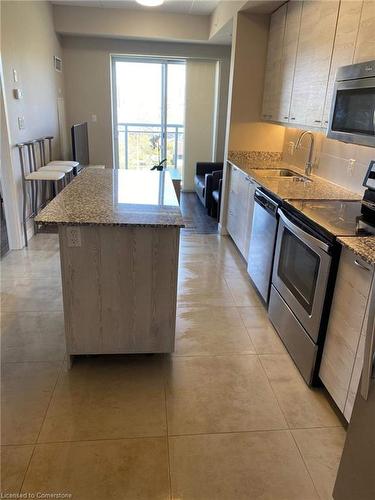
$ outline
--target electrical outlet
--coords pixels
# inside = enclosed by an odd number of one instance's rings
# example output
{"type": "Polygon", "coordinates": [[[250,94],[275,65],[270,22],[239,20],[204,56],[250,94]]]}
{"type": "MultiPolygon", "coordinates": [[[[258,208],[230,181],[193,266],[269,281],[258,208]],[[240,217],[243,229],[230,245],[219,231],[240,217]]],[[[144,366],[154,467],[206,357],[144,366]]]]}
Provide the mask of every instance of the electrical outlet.
{"type": "Polygon", "coordinates": [[[288,151],[291,156],[293,156],[295,151],[295,143],[292,141],[291,140],[288,144],[288,151]]]}
{"type": "Polygon", "coordinates": [[[356,161],[355,159],[349,159],[348,162],[347,167],[347,171],[350,176],[354,175],[353,174],[354,168],[356,161]]]}
{"type": "Polygon", "coordinates": [[[25,128],[25,120],[23,116],[19,116],[21,117],[18,117],[18,126],[19,130],[24,130],[25,128]]]}
{"type": "Polygon", "coordinates": [[[91,117],[91,121],[94,123],[98,122],[97,121],[97,116],[96,114],[92,114],[91,117]]]}
{"type": "Polygon", "coordinates": [[[68,247],[81,247],[81,232],[79,227],[77,226],[69,226],[67,229],[67,239],[68,247]]]}

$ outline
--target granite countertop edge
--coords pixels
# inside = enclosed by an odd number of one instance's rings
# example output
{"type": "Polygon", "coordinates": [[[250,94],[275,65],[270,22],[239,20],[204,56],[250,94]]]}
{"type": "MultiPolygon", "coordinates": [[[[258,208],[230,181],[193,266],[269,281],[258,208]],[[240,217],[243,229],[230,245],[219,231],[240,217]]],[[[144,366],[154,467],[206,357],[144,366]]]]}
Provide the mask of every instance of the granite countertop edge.
{"type": "Polygon", "coordinates": [[[336,238],[341,244],[343,246],[352,251],[359,257],[369,264],[373,266],[375,265],[375,236],[340,236],[336,238]]]}
{"type": "Polygon", "coordinates": [[[41,211],[34,219],[37,224],[44,225],[90,226],[160,228],[184,228],[185,224],[169,173],[154,182],[156,173],[142,172],[125,172],[109,169],[105,170],[84,171],[71,182],[51,201],[41,211]],[[155,204],[149,202],[149,197],[144,195],[141,190],[137,201],[117,201],[115,195],[121,182],[128,182],[130,187],[148,179],[148,175],[152,178],[151,195],[159,197],[161,193],[171,199],[175,198],[176,204],[155,204]],[[164,187],[161,192],[160,181],[164,187]]]}
{"type": "Polygon", "coordinates": [[[166,223],[130,222],[109,222],[87,221],[83,222],[77,221],[57,221],[59,220],[51,221],[38,219],[38,215],[35,219],[35,223],[43,225],[51,225],[74,226],[87,226],[91,227],[96,226],[119,227],[133,227],[156,228],[185,228],[184,222],[166,223]]]}

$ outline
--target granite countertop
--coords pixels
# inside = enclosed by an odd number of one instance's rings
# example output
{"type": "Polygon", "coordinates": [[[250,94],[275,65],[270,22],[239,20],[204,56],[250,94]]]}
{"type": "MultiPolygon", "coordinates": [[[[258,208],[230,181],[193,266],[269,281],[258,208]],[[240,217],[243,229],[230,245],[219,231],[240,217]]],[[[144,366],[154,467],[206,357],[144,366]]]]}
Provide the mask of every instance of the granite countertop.
{"type": "Polygon", "coordinates": [[[86,169],[78,176],[51,201],[35,218],[35,222],[42,224],[92,225],[126,226],[174,227],[183,227],[184,223],[170,175],[168,172],[109,169],[86,169]]]}
{"type": "Polygon", "coordinates": [[[311,182],[305,182],[289,177],[270,177],[260,174],[259,169],[273,168],[278,169],[290,169],[304,176],[304,172],[299,168],[295,166],[282,161],[268,161],[257,159],[253,160],[228,160],[230,163],[249,175],[258,183],[282,200],[362,200],[362,195],[352,192],[331,182],[314,175],[310,176],[311,182]]]}
{"type": "Polygon", "coordinates": [[[375,265],[375,236],[354,236],[352,237],[338,237],[338,241],[344,246],[351,250],[366,262],[371,265],[375,265]]]}

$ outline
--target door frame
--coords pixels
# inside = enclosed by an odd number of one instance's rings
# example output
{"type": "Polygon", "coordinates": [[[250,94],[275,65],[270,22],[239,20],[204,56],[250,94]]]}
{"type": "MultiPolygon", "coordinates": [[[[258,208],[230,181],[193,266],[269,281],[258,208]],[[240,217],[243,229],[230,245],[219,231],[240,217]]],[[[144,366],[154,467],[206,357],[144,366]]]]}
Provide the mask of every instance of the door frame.
{"type": "Polygon", "coordinates": [[[119,168],[119,161],[118,134],[116,128],[118,122],[117,117],[117,103],[116,80],[116,62],[130,62],[151,63],[162,64],[162,74],[161,117],[161,127],[162,131],[161,150],[161,159],[166,158],[167,152],[167,142],[166,144],[168,120],[167,113],[168,79],[168,64],[186,64],[186,58],[175,57],[167,57],[140,55],[110,54],[111,61],[110,65],[111,69],[111,106],[112,128],[113,160],[114,168],[119,168]]]}
{"type": "Polygon", "coordinates": [[[1,121],[1,131],[2,163],[0,171],[0,176],[3,193],[4,210],[7,226],[9,249],[21,249],[24,245],[20,212],[19,199],[15,174],[15,162],[14,155],[16,154],[12,146],[10,136],[10,128],[8,120],[8,116],[4,75],[1,57],[0,58],[0,93],[1,121]]]}

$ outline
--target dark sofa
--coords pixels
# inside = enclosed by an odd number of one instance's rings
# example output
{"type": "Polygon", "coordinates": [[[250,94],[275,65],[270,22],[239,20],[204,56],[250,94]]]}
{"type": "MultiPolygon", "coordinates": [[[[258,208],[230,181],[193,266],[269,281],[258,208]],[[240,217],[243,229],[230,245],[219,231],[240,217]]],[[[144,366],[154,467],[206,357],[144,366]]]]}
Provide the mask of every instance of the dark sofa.
{"type": "Polygon", "coordinates": [[[212,192],[214,190],[214,186],[216,186],[216,180],[222,177],[223,169],[223,162],[197,162],[196,167],[196,174],[194,180],[195,186],[195,190],[200,200],[211,216],[211,212],[213,203],[212,192]]]}

